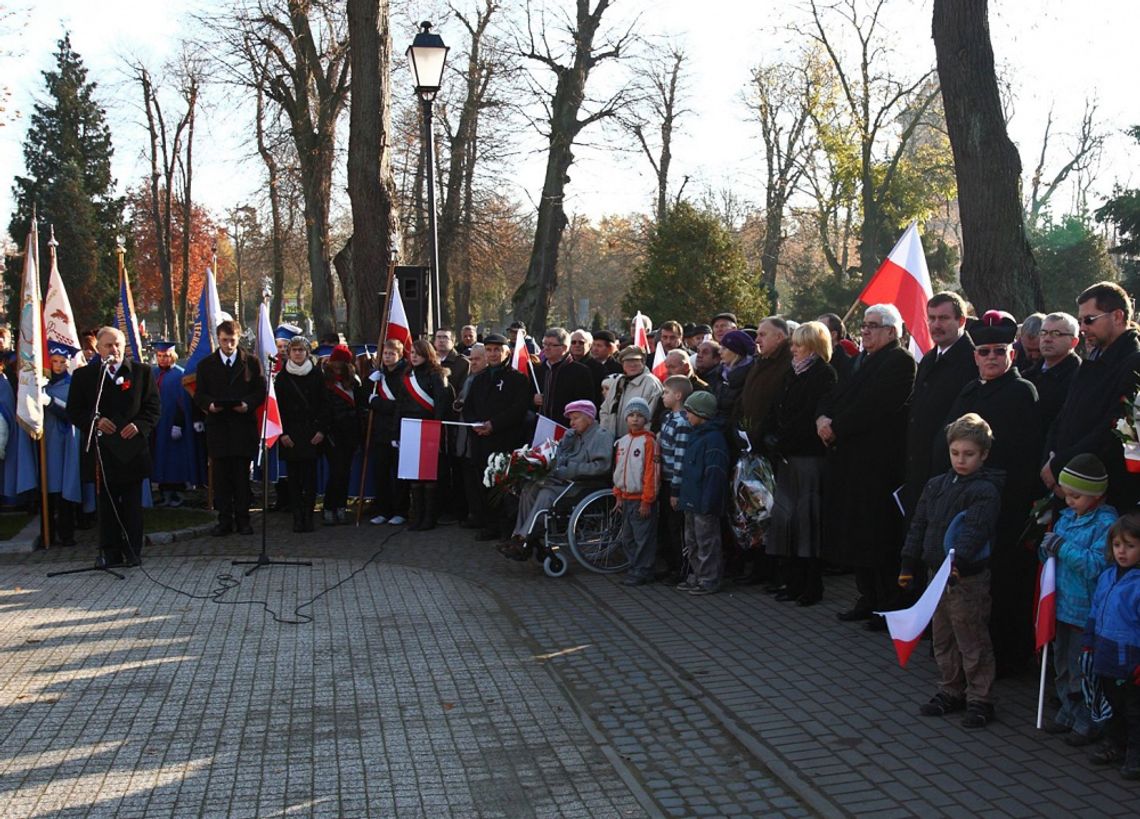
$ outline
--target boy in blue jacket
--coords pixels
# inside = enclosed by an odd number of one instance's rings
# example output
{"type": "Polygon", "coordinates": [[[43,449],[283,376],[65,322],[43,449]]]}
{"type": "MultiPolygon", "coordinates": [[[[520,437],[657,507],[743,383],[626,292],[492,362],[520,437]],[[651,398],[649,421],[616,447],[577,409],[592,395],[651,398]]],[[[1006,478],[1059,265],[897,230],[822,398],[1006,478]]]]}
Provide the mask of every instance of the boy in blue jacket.
{"type": "Polygon", "coordinates": [[[1092,762],[1105,765],[1123,762],[1120,772],[1123,779],[1140,780],[1140,511],[1132,511],[1121,517],[1109,531],[1109,550],[1114,563],[1100,575],[1091,605],[1082,648],[1090,658],[1089,664],[1112,708],[1112,715],[1105,732],[1105,743],[1091,758],[1092,762]]]}
{"type": "Polygon", "coordinates": [[[1106,466],[1095,456],[1087,453],[1074,456],[1057,477],[1066,505],[1052,531],[1043,537],[1038,556],[1043,562],[1049,557],[1056,558],[1056,613],[1057,627],[1053,654],[1056,692],[1061,704],[1047,732],[1067,734],[1065,742],[1074,747],[1084,746],[1095,740],[1099,733],[1082,693],[1082,674],[1080,666],[1082,632],[1088,620],[1090,603],[1099,577],[1108,565],[1105,547],[1108,533],[1117,518],[1116,509],[1103,503],[1108,487],[1106,466]]]}
{"type": "Polygon", "coordinates": [[[728,490],[729,456],[722,420],[717,417],[717,399],[710,392],[693,392],[685,401],[684,406],[688,420],[693,429],[683,455],[678,509],[685,514],[685,540],[689,553],[688,575],[676,588],[692,595],[708,595],[718,591],[722,580],[723,564],[720,521],[725,505],[728,490]]]}

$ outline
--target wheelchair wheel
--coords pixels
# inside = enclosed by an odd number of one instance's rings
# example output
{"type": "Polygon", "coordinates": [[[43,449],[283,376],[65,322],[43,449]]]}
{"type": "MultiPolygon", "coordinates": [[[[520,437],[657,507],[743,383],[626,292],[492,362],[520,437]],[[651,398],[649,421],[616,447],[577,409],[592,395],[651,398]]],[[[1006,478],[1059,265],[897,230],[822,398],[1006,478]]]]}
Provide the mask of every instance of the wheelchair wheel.
{"type": "Polygon", "coordinates": [[[568,567],[567,561],[558,554],[551,554],[544,559],[543,564],[543,569],[546,575],[552,578],[557,578],[566,574],[568,567]]]}
{"type": "Polygon", "coordinates": [[[612,491],[608,489],[600,489],[589,494],[578,503],[570,517],[567,534],[569,548],[579,562],[591,571],[607,574],[623,571],[628,567],[628,560],[620,544],[622,521],[620,508],[616,504],[612,491]]]}

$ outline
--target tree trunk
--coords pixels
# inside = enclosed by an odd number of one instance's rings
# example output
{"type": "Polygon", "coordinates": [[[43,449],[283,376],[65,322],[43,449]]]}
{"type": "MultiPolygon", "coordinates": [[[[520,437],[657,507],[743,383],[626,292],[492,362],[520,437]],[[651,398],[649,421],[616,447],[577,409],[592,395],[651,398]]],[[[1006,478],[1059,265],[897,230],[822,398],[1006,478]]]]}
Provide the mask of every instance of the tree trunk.
{"type": "Polygon", "coordinates": [[[162,307],[163,331],[164,335],[171,333],[178,339],[172,287],[172,240],[170,228],[170,208],[171,194],[168,175],[166,190],[162,189],[161,184],[167,161],[165,126],[161,119],[161,112],[155,90],[148,72],[140,67],[138,71],[138,78],[142,86],[147,122],[151,168],[150,198],[151,218],[154,228],[163,296],[162,307]],[[160,135],[162,144],[160,169],[160,135]]]}
{"type": "MultiPolygon", "coordinates": [[[[182,277],[179,289],[176,316],[186,321],[189,297],[189,286],[192,273],[190,266],[190,252],[192,241],[191,229],[193,212],[192,185],[193,172],[192,155],[197,95],[197,84],[193,83],[187,97],[188,110],[187,117],[186,155],[184,166],[184,177],[182,211],[183,232],[182,253],[182,277]]],[[[180,337],[178,323],[173,326],[174,338],[180,337]]]]}
{"type": "Polygon", "coordinates": [[[264,124],[264,93],[259,85],[256,92],[257,105],[255,122],[257,149],[267,169],[268,181],[268,192],[271,216],[271,239],[272,297],[270,309],[270,318],[275,327],[282,319],[283,294],[285,281],[285,235],[281,207],[281,174],[276,158],[267,142],[264,124]]]}
{"type": "Polygon", "coordinates": [[[979,312],[998,307],[1021,317],[1042,308],[1044,299],[1036,264],[1025,233],[1021,197],[1021,162],[1017,149],[1008,137],[1001,105],[988,26],[988,0],[934,0],[933,34],[947,127],[955,161],[963,248],[961,270],[962,287],[979,312]]]}
{"type": "Polygon", "coordinates": [[[299,147],[306,149],[299,152],[304,202],[305,232],[312,293],[311,310],[317,335],[337,332],[332,295],[330,262],[331,258],[329,235],[329,209],[333,152],[331,144],[317,145],[319,136],[310,134],[298,141],[299,147]]]}
{"type": "Polygon", "coordinates": [[[378,294],[384,288],[391,245],[397,226],[394,179],[390,162],[391,128],[391,91],[390,86],[391,38],[388,0],[348,0],[347,7],[351,51],[350,84],[351,103],[348,154],[348,191],[352,208],[353,234],[347,256],[347,276],[340,276],[348,304],[348,338],[355,342],[368,342],[378,337],[381,320],[378,294]]]}

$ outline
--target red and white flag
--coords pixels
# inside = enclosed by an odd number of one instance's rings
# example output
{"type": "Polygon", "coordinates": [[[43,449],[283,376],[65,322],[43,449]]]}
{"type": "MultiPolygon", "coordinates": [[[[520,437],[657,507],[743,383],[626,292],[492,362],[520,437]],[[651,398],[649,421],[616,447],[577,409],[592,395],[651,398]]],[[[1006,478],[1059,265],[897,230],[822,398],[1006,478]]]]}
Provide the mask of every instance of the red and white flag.
{"type": "Polygon", "coordinates": [[[1055,557],[1049,557],[1041,567],[1038,578],[1038,592],[1035,622],[1036,650],[1040,651],[1043,647],[1054,639],[1056,635],[1056,561],[1055,557]]]}
{"type": "Polygon", "coordinates": [[[529,374],[530,361],[525,341],[524,331],[521,328],[517,330],[512,352],[512,357],[511,366],[520,373],[525,376],[529,374]]]}
{"type": "Polygon", "coordinates": [[[634,346],[638,347],[648,354],[649,350],[648,325],[648,319],[638,311],[633,320],[632,333],[634,346]]]}
{"type": "Polygon", "coordinates": [[[537,423],[531,446],[537,447],[548,441],[560,441],[567,431],[568,428],[543,415],[539,414],[537,423]]]}
{"type": "Polygon", "coordinates": [[[924,253],[917,229],[916,223],[912,222],[886,259],[865,287],[858,299],[867,305],[886,303],[894,305],[899,311],[911,336],[911,350],[917,361],[934,347],[926,317],[926,303],[934,295],[924,253]]]}
{"type": "Polygon", "coordinates": [[[403,345],[406,357],[410,357],[411,350],[414,339],[412,335],[396,279],[394,277],[392,283],[393,288],[390,296],[387,327],[385,336],[385,340],[399,340],[403,345]]]}
{"type": "Polygon", "coordinates": [[[659,340],[656,346],[651,368],[652,373],[662,382],[669,376],[665,365],[667,355],[659,340]]]}
{"type": "Polygon", "coordinates": [[[270,378],[266,402],[261,406],[264,412],[263,429],[266,449],[272,448],[282,434],[283,430],[279,407],[275,391],[275,379],[270,378]]]}
{"type": "Polygon", "coordinates": [[[889,632],[896,649],[901,667],[905,667],[911,654],[921,639],[923,633],[930,622],[946,587],[952,568],[954,550],[950,550],[944,562],[918,601],[910,608],[896,611],[876,612],[885,618],[889,632]]]}
{"type": "Polygon", "coordinates": [[[438,477],[438,460],[442,426],[439,420],[401,419],[397,478],[404,480],[435,481],[438,477]]]}

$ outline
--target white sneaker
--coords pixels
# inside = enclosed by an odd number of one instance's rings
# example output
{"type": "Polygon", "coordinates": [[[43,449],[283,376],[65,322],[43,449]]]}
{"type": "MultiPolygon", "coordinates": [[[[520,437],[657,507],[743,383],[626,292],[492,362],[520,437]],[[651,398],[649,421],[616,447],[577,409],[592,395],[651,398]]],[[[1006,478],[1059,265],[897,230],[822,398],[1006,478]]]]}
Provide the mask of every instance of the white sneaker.
{"type": "Polygon", "coordinates": [[[382,525],[388,522],[388,518],[383,515],[378,515],[370,519],[370,523],[374,525],[382,525]]]}
{"type": "Polygon", "coordinates": [[[406,523],[406,518],[403,516],[397,514],[388,520],[388,525],[402,525],[406,523]]]}

